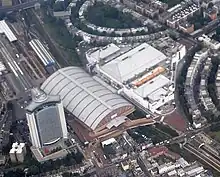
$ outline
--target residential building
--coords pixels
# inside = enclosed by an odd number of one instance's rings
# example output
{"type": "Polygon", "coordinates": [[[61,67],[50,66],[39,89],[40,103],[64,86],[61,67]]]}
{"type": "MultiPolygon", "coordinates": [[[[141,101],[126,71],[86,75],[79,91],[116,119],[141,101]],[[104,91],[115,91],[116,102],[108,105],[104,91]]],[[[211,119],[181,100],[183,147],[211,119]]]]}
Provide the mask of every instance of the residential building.
{"type": "Polygon", "coordinates": [[[129,161],[123,161],[125,162],[121,162],[121,166],[124,171],[126,171],[130,169],[130,166],[129,161]]]}
{"type": "Polygon", "coordinates": [[[12,163],[20,163],[24,162],[24,159],[26,154],[26,150],[25,143],[20,143],[20,144],[16,142],[17,143],[13,143],[12,146],[12,148],[9,153],[10,157],[12,163]]]}
{"type": "Polygon", "coordinates": [[[203,13],[205,18],[207,18],[207,17],[212,20],[215,20],[217,17],[218,12],[217,8],[213,7],[211,8],[209,8],[205,9],[203,13]]]}
{"type": "Polygon", "coordinates": [[[188,17],[192,16],[197,12],[199,11],[200,7],[196,4],[190,4],[192,5],[188,5],[185,7],[184,8],[180,6],[180,10],[179,10],[170,17],[167,21],[167,25],[172,28],[177,28],[179,24],[183,21],[186,21],[188,17]]]}
{"type": "Polygon", "coordinates": [[[189,108],[189,111],[192,115],[193,122],[193,126],[196,128],[200,128],[202,126],[206,123],[206,120],[203,116],[202,118],[201,112],[198,107],[198,103],[195,99],[194,94],[195,88],[194,90],[195,84],[195,79],[198,74],[199,73],[200,73],[204,64],[204,60],[205,62],[208,56],[208,52],[205,48],[204,50],[200,51],[195,54],[193,59],[187,72],[185,84],[185,93],[189,108]]]}
{"type": "Polygon", "coordinates": [[[144,171],[146,175],[144,176],[155,176],[159,177],[163,176],[176,177],[193,177],[197,176],[206,177],[212,177],[212,174],[202,166],[202,165],[197,162],[190,163],[188,162],[183,158],[177,154],[168,150],[166,147],[160,146],[162,147],[155,147],[151,149],[149,149],[149,154],[147,151],[143,151],[140,153],[140,157],[139,162],[140,166],[144,171]],[[171,156],[175,158],[170,159],[171,156]]]}
{"type": "Polygon", "coordinates": [[[198,40],[203,42],[205,46],[212,48],[210,49],[218,50],[220,47],[220,43],[218,41],[214,40],[207,36],[208,35],[203,34],[202,36],[198,38],[198,40]]]}

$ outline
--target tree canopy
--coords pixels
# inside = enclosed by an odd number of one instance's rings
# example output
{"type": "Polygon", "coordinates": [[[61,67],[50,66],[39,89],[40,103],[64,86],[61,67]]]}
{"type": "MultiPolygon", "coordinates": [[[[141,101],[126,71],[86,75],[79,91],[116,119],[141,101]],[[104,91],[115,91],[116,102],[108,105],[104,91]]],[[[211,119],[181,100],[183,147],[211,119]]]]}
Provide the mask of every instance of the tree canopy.
{"type": "Polygon", "coordinates": [[[95,5],[88,8],[88,12],[85,15],[86,19],[93,24],[97,25],[98,26],[113,28],[132,28],[139,27],[141,26],[141,22],[137,20],[134,20],[132,16],[130,14],[126,13],[124,13],[115,8],[100,2],[97,2],[94,4],[95,5]]]}

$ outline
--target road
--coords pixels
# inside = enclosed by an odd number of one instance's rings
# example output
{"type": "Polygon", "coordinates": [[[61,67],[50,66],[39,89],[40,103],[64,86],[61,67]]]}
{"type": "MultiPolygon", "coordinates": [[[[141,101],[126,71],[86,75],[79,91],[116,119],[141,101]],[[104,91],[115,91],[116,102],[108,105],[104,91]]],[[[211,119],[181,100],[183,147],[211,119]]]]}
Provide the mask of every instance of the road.
{"type": "Polygon", "coordinates": [[[6,120],[9,115],[8,111],[6,111],[6,112],[2,117],[1,115],[0,124],[0,131],[2,129],[3,125],[4,124],[6,120]]]}
{"type": "Polygon", "coordinates": [[[185,141],[185,139],[189,139],[196,134],[202,132],[206,129],[210,127],[211,125],[212,124],[207,124],[207,125],[200,129],[196,129],[190,130],[185,133],[180,135],[180,136],[172,138],[173,139],[170,139],[168,144],[172,145],[173,144],[180,143],[185,141]]]}
{"type": "Polygon", "coordinates": [[[215,30],[219,24],[220,23],[220,19],[217,19],[211,22],[207,25],[204,27],[203,27],[201,32],[197,33],[194,35],[192,36],[195,38],[196,38],[202,35],[203,34],[207,34],[215,30]]]}

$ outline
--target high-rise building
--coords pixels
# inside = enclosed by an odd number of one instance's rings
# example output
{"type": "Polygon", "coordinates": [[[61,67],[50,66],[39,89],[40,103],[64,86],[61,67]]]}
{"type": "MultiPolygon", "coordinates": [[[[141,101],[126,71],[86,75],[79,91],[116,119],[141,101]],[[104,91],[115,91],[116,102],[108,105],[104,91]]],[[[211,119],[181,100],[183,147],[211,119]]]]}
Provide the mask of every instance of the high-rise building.
{"type": "Polygon", "coordinates": [[[35,88],[31,90],[32,96],[32,101],[26,108],[26,116],[29,128],[31,140],[33,146],[39,148],[53,144],[57,142],[61,139],[63,138],[67,138],[67,129],[64,111],[60,96],[50,95],[45,94],[43,91],[37,88],[35,88]]]}

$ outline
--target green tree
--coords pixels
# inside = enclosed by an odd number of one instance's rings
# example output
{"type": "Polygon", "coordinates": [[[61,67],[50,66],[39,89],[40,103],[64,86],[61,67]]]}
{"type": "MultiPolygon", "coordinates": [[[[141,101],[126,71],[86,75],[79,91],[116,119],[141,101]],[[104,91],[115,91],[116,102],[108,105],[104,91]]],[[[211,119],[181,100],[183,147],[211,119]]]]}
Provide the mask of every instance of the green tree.
{"type": "Polygon", "coordinates": [[[211,2],[208,4],[208,8],[213,8],[214,5],[213,2],[211,2]]]}
{"type": "Polygon", "coordinates": [[[15,13],[10,13],[12,14],[7,14],[6,16],[8,20],[12,23],[13,23],[17,22],[16,15],[15,13]]]}
{"type": "Polygon", "coordinates": [[[128,33],[124,33],[120,36],[124,37],[128,36],[128,33]]]}
{"type": "Polygon", "coordinates": [[[13,170],[8,172],[4,174],[4,177],[24,177],[25,175],[24,171],[21,169],[15,169],[17,170],[13,170]]]}
{"type": "Polygon", "coordinates": [[[146,33],[146,31],[145,30],[141,30],[140,33],[141,35],[145,35],[146,33]]]}
{"type": "Polygon", "coordinates": [[[115,31],[114,33],[113,31],[110,35],[111,37],[115,37],[116,35],[115,31]]]}
{"type": "Polygon", "coordinates": [[[31,175],[36,175],[40,173],[40,170],[38,166],[34,165],[32,166],[30,166],[28,170],[28,174],[31,175]]]}
{"type": "Polygon", "coordinates": [[[62,172],[62,177],[72,177],[72,173],[68,172],[64,172],[63,174],[62,172]]]}
{"type": "Polygon", "coordinates": [[[60,11],[64,11],[65,9],[65,5],[64,1],[59,1],[55,3],[54,2],[53,9],[55,12],[60,11]]]}
{"type": "Polygon", "coordinates": [[[78,164],[82,163],[82,162],[84,158],[83,154],[79,151],[76,151],[78,152],[73,155],[76,162],[78,164]]]}
{"type": "Polygon", "coordinates": [[[195,30],[196,29],[200,29],[202,26],[203,25],[199,22],[195,22],[194,25],[195,30]]]}
{"type": "Polygon", "coordinates": [[[6,17],[6,13],[4,12],[0,12],[0,20],[2,20],[6,17]]]}
{"type": "Polygon", "coordinates": [[[137,20],[133,20],[133,18],[131,15],[127,13],[123,13],[115,8],[110,6],[111,5],[107,5],[100,2],[96,2],[95,5],[88,8],[88,12],[85,14],[85,18],[90,22],[98,26],[108,27],[113,28],[123,28],[136,27],[141,26],[141,22],[137,20]]]}
{"type": "Polygon", "coordinates": [[[216,29],[216,34],[219,35],[220,35],[220,27],[219,25],[216,29]]]}
{"type": "Polygon", "coordinates": [[[44,173],[45,172],[53,170],[53,161],[51,160],[47,160],[49,161],[44,162],[42,166],[41,164],[41,169],[44,173]]]}
{"type": "Polygon", "coordinates": [[[106,36],[107,33],[105,32],[107,31],[103,31],[101,34],[101,35],[106,36]]]}

